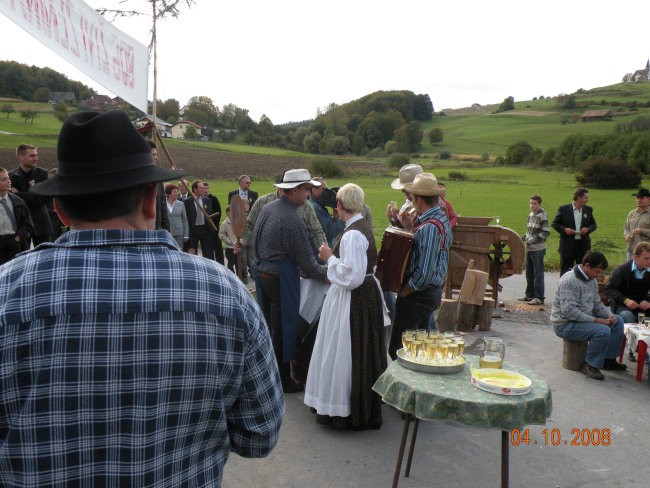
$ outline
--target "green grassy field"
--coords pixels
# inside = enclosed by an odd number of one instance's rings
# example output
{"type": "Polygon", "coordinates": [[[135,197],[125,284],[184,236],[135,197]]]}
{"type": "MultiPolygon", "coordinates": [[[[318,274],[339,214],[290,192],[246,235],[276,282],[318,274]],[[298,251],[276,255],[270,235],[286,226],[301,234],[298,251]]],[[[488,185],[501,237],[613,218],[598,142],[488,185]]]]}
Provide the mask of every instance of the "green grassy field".
{"type": "MultiPolygon", "coordinates": [[[[439,179],[447,184],[447,195],[458,214],[466,216],[500,216],[500,225],[510,228],[520,235],[524,234],[527,220],[529,196],[539,194],[543,199],[543,205],[551,221],[560,205],[570,203],[576,186],[572,174],[519,168],[495,168],[462,170],[469,175],[469,180],[457,182],[446,179],[449,169],[432,170],[439,179]]],[[[603,251],[612,265],[625,261],[625,245],[622,233],[626,215],[636,205],[631,190],[591,190],[589,203],[594,209],[594,214],[598,227],[592,235],[592,248],[603,251]]],[[[353,180],[366,192],[366,201],[373,213],[376,240],[379,245],[387,222],[384,215],[386,206],[390,200],[401,201],[402,193],[390,188],[391,177],[360,177],[353,180]]],[[[559,269],[559,256],[557,252],[559,235],[553,229],[547,243],[547,252],[545,261],[547,269],[559,269]]],[[[222,203],[226,201],[227,193],[237,187],[236,182],[216,180],[210,187],[216,186],[216,193],[222,203]]],[[[261,194],[273,191],[272,181],[254,181],[254,189],[261,194]]],[[[350,181],[344,179],[328,179],[328,186],[340,186],[350,181]]]]}

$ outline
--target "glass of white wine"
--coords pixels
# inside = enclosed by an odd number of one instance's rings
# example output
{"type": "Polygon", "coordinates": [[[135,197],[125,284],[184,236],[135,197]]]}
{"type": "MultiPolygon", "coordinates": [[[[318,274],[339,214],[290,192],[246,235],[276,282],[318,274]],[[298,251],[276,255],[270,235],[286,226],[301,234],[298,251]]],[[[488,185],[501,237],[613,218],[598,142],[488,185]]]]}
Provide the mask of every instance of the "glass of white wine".
{"type": "Polygon", "coordinates": [[[645,316],[646,316],[644,312],[639,312],[638,314],[638,318],[637,320],[638,324],[645,325],[645,316]]]}
{"type": "Polygon", "coordinates": [[[500,220],[500,216],[496,215],[494,218],[497,226],[498,224],[499,226],[500,220]]]}

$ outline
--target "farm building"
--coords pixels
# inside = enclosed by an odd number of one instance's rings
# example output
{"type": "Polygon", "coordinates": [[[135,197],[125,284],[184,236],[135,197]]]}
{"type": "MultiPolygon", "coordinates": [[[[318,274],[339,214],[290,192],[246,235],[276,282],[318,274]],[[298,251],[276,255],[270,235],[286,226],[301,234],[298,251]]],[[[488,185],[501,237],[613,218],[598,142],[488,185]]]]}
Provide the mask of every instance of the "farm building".
{"type": "Polygon", "coordinates": [[[585,112],[581,116],[582,122],[586,122],[607,120],[608,121],[612,119],[613,113],[609,110],[590,110],[585,112]]]}

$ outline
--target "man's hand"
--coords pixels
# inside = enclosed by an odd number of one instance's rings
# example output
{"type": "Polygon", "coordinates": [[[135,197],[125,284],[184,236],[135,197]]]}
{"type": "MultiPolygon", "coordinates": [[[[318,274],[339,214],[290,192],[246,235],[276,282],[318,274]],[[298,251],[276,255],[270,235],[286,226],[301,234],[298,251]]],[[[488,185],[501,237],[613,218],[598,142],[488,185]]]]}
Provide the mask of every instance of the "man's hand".
{"type": "Polygon", "coordinates": [[[642,229],[640,228],[635,228],[633,231],[634,234],[641,235],[642,233],[642,229]]]}
{"type": "Polygon", "coordinates": [[[612,326],[616,324],[617,322],[617,317],[614,315],[610,315],[607,320],[608,324],[608,325],[612,326]]]}
{"type": "Polygon", "coordinates": [[[328,243],[324,243],[320,246],[319,251],[319,257],[322,261],[327,262],[329,258],[333,255],[333,253],[327,244],[328,243]]]}
{"type": "Polygon", "coordinates": [[[417,218],[417,214],[415,212],[412,214],[408,212],[404,212],[398,216],[399,221],[404,229],[408,231],[412,231],[415,226],[415,222],[417,218]]]}
{"type": "Polygon", "coordinates": [[[415,291],[411,286],[406,283],[401,287],[401,288],[398,293],[398,296],[403,298],[407,296],[415,291]]]}
{"type": "Polygon", "coordinates": [[[643,300],[638,305],[641,310],[645,311],[649,309],[650,307],[650,302],[643,300]]]}
{"type": "Polygon", "coordinates": [[[235,255],[240,254],[242,249],[242,246],[240,242],[237,242],[233,244],[233,251],[235,255]]]}
{"type": "Polygon", "coordinates": [[[595,317],[594,322],[603,325],[610,325],[609,318],[608,319],[600,318],[596,318],[595,317]]]}
{"type": "Polygon", "coordinates": [[[576,234],[576,231],[573,229],[566,227],[565,226],[564,231],[565,235],[572,236],[576,234]]]}
{"type": "Polygon", "coordinates": [[[584,235],[588,234],[589,230],[587,227],[582,227],[580,230],[580,234],[583,235],[584,235]]]}
{"type": "Polygon", "coordinates": [[[633,236],[629,235],[631,236],[625,236],[626,243],[627,242],[631,242],[633,240],[633,236]]]}
{"type": "Polygon", "coordinates": [[[631,310],[638,310],[636,309],[640,308],[640,304],[631,299],[627,299],[625,303],[624,302],[625,307],[626,307],[631,310]]]}

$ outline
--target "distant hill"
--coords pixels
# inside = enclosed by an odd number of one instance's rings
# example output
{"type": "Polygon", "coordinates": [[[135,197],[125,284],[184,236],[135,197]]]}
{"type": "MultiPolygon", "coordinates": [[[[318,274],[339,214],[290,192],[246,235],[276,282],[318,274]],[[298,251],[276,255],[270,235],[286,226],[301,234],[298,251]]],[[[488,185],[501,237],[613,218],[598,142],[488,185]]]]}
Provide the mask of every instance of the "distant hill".
{"type": "Polygon", "coordinates": [[[96,91],[78,81],[72,81],[62,74],[50,68],[41,68],[34,66],[30,66],[13,61],[0,61],[0,97],[11,98],[19,98],[26,101],[35,102],[48,102],[49,92],[73,92],[77,100],[87,99],[98,94],[96,91]]]}

